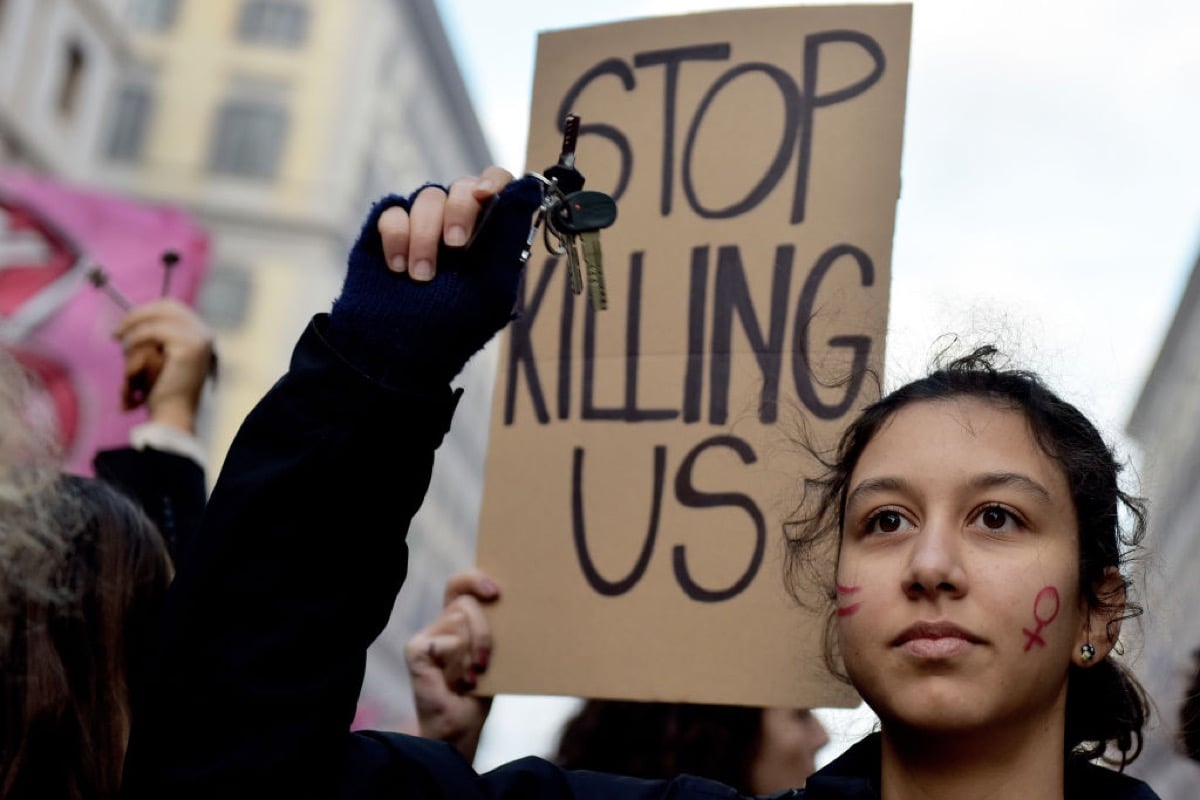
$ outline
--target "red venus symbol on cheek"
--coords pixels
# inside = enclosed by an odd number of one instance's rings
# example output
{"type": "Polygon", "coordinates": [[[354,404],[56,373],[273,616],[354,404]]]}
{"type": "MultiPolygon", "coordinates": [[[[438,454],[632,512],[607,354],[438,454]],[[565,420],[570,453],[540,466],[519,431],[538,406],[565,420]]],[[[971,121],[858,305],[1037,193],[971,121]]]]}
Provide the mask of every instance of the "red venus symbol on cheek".
{"type": "Polygon", "coordinates": [[[1038,594],[1035,599],[1033,613],[1034,619],[1037,624],[1035,630],[1022,629],[1027,638],[1024,650],[1029,651],[1034,645],[1045,646],[1045,641],[1040,635],[1042,630],[1057,617],[1060,609],[1060,599],[1056,588],[1052,586],[1046,586],[1038,594]]]}
{"type": "MultiPolygon", "coordinates": [[[[861,586],[846,586],[839,584],[835,584],[836,591],[839,596],[839,602],[843,602],[844,597],[855,594],[861,590],[861,586]]],[[[862,604],[861,601],[839,607],[836,613],[838,617],[849,617],[858,611],[862,604]]]]}

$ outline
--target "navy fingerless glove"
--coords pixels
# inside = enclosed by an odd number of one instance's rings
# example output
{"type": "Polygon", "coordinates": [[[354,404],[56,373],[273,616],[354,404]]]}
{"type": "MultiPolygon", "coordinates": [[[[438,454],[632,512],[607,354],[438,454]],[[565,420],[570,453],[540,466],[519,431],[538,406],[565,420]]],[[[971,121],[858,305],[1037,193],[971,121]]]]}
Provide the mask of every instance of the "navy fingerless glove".
{"type": "Polygon", "coordinates": [[[415,384],[446,384],[461,371],[467,360],[511,320],[523,267],[519,257],[528,236],[533,215],[542,200],[541,186],[535,178],[521,178],[509,184],[491,202],[495,207],[469,249],[440,248],[435,278],[426,284],[414,281],[405,273],[393,273],[386,264],[377,224],[381,214],[394,205],[408,210],[417,193],[405,198],[390,194],[374,205],[351,252],[341,295],[334,301],[326,336],[343,357],[367,375],[395,388],[415,384]]]}

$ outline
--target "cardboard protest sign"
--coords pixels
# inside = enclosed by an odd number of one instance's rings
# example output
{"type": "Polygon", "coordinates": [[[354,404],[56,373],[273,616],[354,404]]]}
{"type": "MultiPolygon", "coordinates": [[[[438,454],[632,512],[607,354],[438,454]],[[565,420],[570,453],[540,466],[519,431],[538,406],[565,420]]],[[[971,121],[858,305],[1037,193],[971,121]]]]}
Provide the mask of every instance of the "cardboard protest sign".
{"type": "Polygon", "coordinates": [[[816,469],[794,438],[799,430],[819,446],[831,445],[857,409],[873,399],[883,358],[911,20],[910,6],[777,8],[652,19],[544,34],[539,38],[527,167],[542,170],[556,159],[567,112],[583,117],[576,156],[589,187],[613,193],[619,204],[618,223],[601,235],[610,308],[597,312],[569,291],[565,263],[537,249],[528,266],[519,318],[506,334],[496,386],[477,561],[505,590],[492,618],[498,646],[481,691],[775,706],[848,705],[854,692],[828,675],[822,661],[824,614],[799,609],[784,587],[782,523],[797,511],[804,475],[816,469]]]}

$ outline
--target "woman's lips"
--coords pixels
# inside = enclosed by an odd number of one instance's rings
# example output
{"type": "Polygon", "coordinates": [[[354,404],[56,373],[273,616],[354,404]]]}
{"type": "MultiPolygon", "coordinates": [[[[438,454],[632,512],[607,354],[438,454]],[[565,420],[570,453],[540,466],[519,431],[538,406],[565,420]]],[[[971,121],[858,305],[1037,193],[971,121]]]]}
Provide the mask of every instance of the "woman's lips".
{"type": "Polygon", "coordinates": [[[915,657],[930,659],[948,658],[962,653],[985,641],[968,630],[949,622],[918,622],[904,630],[892,643],[892,647],[899,647],[915,657]]]}

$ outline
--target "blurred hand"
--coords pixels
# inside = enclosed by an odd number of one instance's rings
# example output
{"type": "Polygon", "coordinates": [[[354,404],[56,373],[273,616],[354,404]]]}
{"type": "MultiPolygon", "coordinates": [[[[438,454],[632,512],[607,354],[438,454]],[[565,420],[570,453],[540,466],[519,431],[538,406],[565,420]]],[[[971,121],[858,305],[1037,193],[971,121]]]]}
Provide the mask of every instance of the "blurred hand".
{"type": "Polygon", "coordinates": [[[445,193],[436,189],[422,191],[416,195],[409,212],[399,207],[388,208],[379,218],[377,226],[387,264],[393,272],[408,272],[415,281],[429,281],[436,275],[439,244],[444,241],[447,247],[458,248],[466,244],[483,206],[514,178],[512,174],[500,167],[492,166],[476,177],[464,177],[455,181],[445,193]]]}
{"type": "Polygon", "coordinates": [[[194,310],[175,300],[167,298],[153,301],[134,309],[121,320],[114,334],[121,343],[125,356],[125,376],[122,392],[123,407],[128,411],[144,404],[152,421],[167,424],[189,433],[195,434],[195,421],[203,387],[211,369],[214,357],[213,335],[194,310]]]}
{"type": "Polygon", "coordinates": [[[487,669],[493,646],[490,627],[483,611],[483,605],[499,599],[499,587],[481,571],[473,569],[455,575],[448,581],[445,592],[445,605],[439,617],[410,639],[405,648],[406,661],[412,682],[421,736],[450,743],[469,761],[473,760],[481,731],[491,705],[491,699],[467,694],[475,688],[479,676],[487,669]]]}

